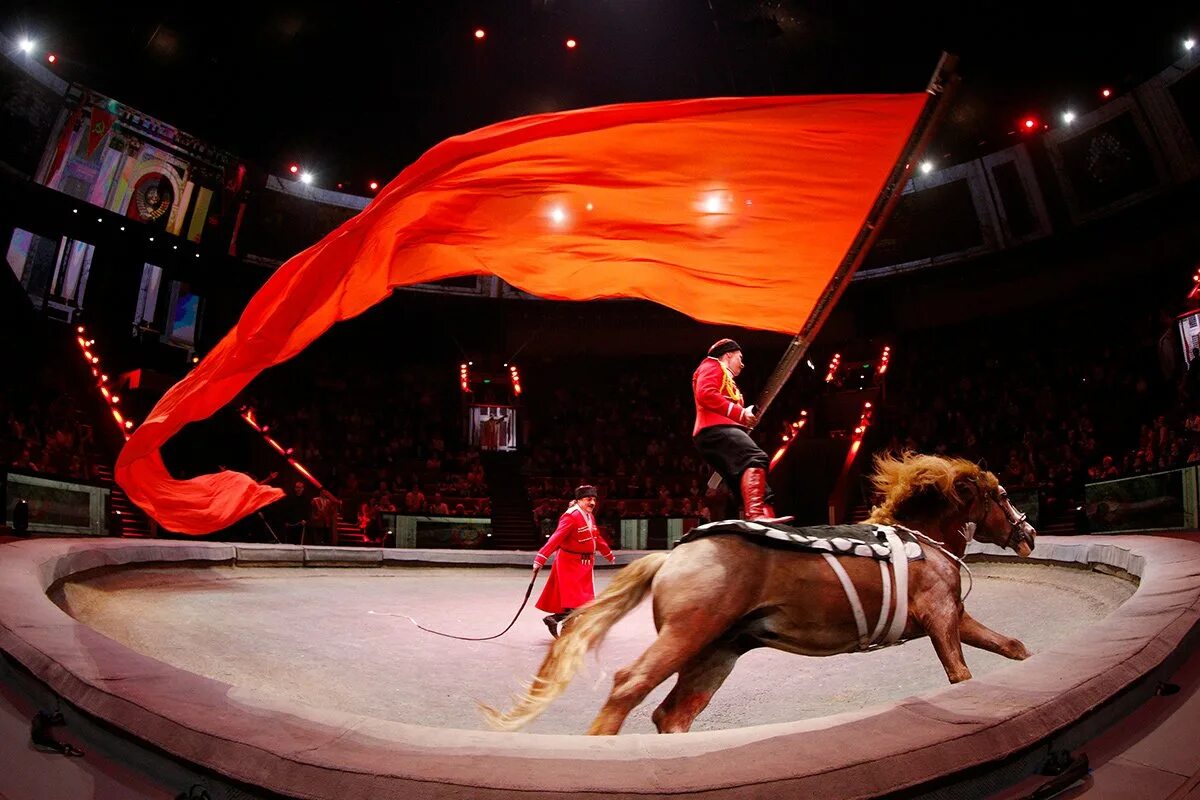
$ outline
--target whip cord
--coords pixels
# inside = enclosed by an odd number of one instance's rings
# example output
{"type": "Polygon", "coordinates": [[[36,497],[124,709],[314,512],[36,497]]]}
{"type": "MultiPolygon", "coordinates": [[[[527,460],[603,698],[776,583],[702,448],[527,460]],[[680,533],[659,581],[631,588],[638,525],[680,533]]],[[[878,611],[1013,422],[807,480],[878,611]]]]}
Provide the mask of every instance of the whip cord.
{"type": "Polygon", "coordinates": [[[485,637],[468,637],[455,635],[435,630],[421,625],[409,615],[382,612],[368,611],[369,614],[384,616],[402,617],[413,623],[419,629],[440,636],[453,639],[467,641],[486,641],[501,637],[511,629],[527,604],[537,577],[536,572],[531,579],[527,588],[522,602],[518,610],[508,625],[500,633],[485,637]]]}

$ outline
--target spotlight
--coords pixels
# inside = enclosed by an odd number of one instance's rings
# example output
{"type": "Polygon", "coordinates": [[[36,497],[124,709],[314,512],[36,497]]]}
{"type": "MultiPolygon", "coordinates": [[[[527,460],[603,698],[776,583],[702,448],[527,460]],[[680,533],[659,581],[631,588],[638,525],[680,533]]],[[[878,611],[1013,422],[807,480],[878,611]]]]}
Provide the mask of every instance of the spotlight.
{"type": "Polygon", "coordinates": [[[305,184],[308,185],[312,184],[314,179],[314,175],[309,172],[302,172],[300,175],[300,181],[305,184]]]}
{"type": "Polygon", "coordinates": [[[577,46],[577,42],[574,38],[570,38],[566,40],[566,47],[569,49],[575,49],[577,46]]]}
{"type": "Polygon", "coordinates": [[[477,40],[483,40],[486,36],[486,31],[481,28],[477,28],[474,32],[474,38],[477,40]]]}
{"type": "Polygon", "coordinates": [[[1183,41],[1183,47],[1185,51],[1191,51],[1195,46],[1195,40],[1189,37],[1183,41]]]}
{"type": "Polygon", "coordinates": [[[36,46],[36,41],[24,38],[19,41],[18,47],[21,52],[27,55],[32,53],[36,46]]]}
{"type": "Polygon", "coordinates": [[[299,173],[300,169],[298,164],[293,163],[288,168],[290,173],[294,175],[299,173]]]}
{"type": "Polygon", "coordinates": [[[1062,115],[1062,119],[1065,124],[1069,125],[1075,120],[1076,116],[1073,111],[1067,110],[1062,115]]]}
{"type": "Polygon", "coordinates": [[[1112,94],[1112,90],[1108,88],[1103,88],[1100,92],[1101,97],[1105,99],[1111,98],[1112,94]]]}
{"type": "Polygon", "coordinates": [[[585,205],[587,211],[591,211],[595,208],[594,207],[593,203],[590,202],[585,205]]]}
{"type": "Polygon", "coordinates": [[[1038,127],[1038,121],[1035,117],[1029,116],[1021,120],[1020,127],[1024,132],[1034,132],[1038,127]]]}
{"type": "Polygon", "coordinates": [[[120,226],[119,230],[124,232],[125,228],[124,226],[120,226]]]}
{"type": "Polygon", "coordinates": [[[379,187],[379,183],[373,180],[369,182],[368,186],[371,191],[377,191],[379,187]]]}
{"type": "Polygon", "coordinates": [[[78,209],[77,208],[73,208],[72,211],[73,214],[77,214],[78,213],[78,209]]]}
{"type": "Polygon", "coordinates": [[[149,237],[148,238],[148,239],[150,242],[154,242],[155,240],[153,236],[149,237]]]}
{"type": "Polygon", "coordinates": [[[47,59],[48,63],[52,64],[56,63],[57,59],[56,55],[52,53],[47,55],[47,59]]]}
{"type": "Polygon", "coordinates": [[[127,420],[126,420],[123,426],[127,429],[132,429],[134,425],[133,421],[127,420]]]}
{"type": "Polygon", "coordinates": [[[567,212],[560,206],[554,206],[550,212],[550,217],[553,223],[560,225],[566,222],[567,218],[567,212]]]}
{"type": "Polygon", "coordinates": [[[927,174],[931,172],[933,168],[933,163],[927,160],[920,163],[920,169],[923,174],[927,174]]]}

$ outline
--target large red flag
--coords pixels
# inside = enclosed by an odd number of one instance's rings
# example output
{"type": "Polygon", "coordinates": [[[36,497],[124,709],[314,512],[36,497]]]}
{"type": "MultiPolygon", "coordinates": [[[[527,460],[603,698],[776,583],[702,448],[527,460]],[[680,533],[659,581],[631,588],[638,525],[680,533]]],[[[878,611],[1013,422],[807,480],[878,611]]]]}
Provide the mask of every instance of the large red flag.
{"type": "Polygon", "coordinates": [[[127,443],[116,464],[116,479],[131,499],[169,530],[199,534],[217,530],[282,496],[282,492],[235,471],[175,480],[161,461],[159,447],[184,425],[215,413],[264,369],[293,357],[336,322],[351,318],[384,299],[394,287],[467,274],[491,274],[541,297],[575,300],[636,296],[669,306],[702,321],[795,333],[808,316],[857,233],[918,119],[926,94],[704,99],[610,106],[516,119],[443,141],[395,178],[363,212],[281,266],[251,300],[238,323],[189,375],[165,394],[127,443]]]}

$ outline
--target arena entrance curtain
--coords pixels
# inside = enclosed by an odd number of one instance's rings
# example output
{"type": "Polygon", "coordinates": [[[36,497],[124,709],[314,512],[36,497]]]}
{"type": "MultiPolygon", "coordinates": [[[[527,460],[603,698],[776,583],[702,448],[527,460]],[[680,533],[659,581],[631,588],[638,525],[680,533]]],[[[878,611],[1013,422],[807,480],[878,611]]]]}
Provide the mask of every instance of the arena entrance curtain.
{"type": "Polygon", "coordinates": [[[162,444],[189,422],[206,418],[228,403],[262,370],[293,357],[336,322],[356,316],[385,298],[394,287],[471,274],[492,274],[528,292],[551,299],[642,298],[674,308],[701,321],[794,333],[801,327],[853,240],[916,124],[927,95],[921,94],[725,98],[618,105],[528,117],[498,124],[441,142],[395,178],[363,212],[281,266],[251,300],[237,324],[187,377],[167,392],[128,441],[117,462],[115,476],[130,498],[168,530],[199,535],[221,529],[282,496],[281,491],[232,470],[178,481],[169,474],[158,452],[162,444]]]}

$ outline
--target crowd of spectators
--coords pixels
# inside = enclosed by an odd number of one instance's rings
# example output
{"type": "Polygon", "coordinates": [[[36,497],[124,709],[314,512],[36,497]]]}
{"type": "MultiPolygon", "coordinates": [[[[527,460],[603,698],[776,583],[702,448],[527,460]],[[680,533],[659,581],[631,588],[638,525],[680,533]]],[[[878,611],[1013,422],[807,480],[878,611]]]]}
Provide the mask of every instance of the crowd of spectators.
{"type": "MultiPolygon", "coordinates": [[[[870,449],[911,450],[963,456],[986,463],[1010,490],[1037,489],[1048,512],[1080,503],[1084,483],[1200,462],[1200,366],[1189,373],[1163,357],[1177,337],[1171,318],[1161,313],[1111,313],[1102,327],[1085,326],[1085,311],[1052,313],[1035,310],[1003,327],[914,332],[892,341],[893,356],[868,443],[870,449]]],[[[486,477],[477,448],[467,445],[462,398],[453,365],[409,363],[400,371],[373,369],[330,353],[311,355],[273,371],[273,389],[258,382],[242,398],[300,462],[314,469],[339,500],[341,518],[364,529],[377,528],[383,512],[487,518],[491,513],[486,477]]],[[[586,370],[553,361],[522,364],[526,390],[519,412],[519,448],[525,453],[528,487],[536,520],[545,530],[553,526],[579,483],[592,483],[600,489],[599,521],[612,532],[623,518],[677,517],[707,520],[727,513],[728,491],[706,489],[710,472],[691,444],[693,359],[589,359],[586,370]]],[[[825,384],[821,369],[803,367],[756,437],[770,454],[778,444],[777,422],[814,403],[813,392],[839,393],[874,387],[878,378],[855,375],[825,384]]],[[[743,389],[762,384],[766,370],[742,376],[743,389]]],[[[827,436],[832,432],[815,423],[804,436],[827,436]]],[[[828,358],[827,345],[813,355],[828,358]]]]}
{"type": "Polygon", "coordinates": [[[255,417],[299,462],[314,471],[338,501],[339,518],[371,534],[382,526],[381,514],[392,512],[438,516],[485,517],[491,514],[487,483],[477,450],[463,443],[461,398],[456,395],[453,372],[444,365],[407,364],[402,371],[360,368],[330,350],[307,354],[258,381],[245,392],[240,401],[254,411],[255,417]]]}
{"type": "Polygon", "coordinates": [[[1182,379],[1171,357],[1163,357],[1178,340],[1169,317],[1159,313],[1093,315],[1106,321],[1101,329],[1082,326],[1080,316],[1063,313],[1041,316],[1032,330],[1005,326],[990,333],[943,330],[908,339],[898,349],[877,424],[879,441],[885,449],[908,449],[961,456],[983,461],[1009,489],[1037,489],[1047,514],[1067,510],[1081,501],[1086,482],[1183,466],[1193,458],[1200,461],[1200,438],[1187,427],[1200,428],[1200,418],[1189,419],[1176,389],[1182,379]]]}
{"type": "Polygon", "coordinates": [[[706,485],[710,472],[696,452],[690,436],[695,412],[689,383],[695,364],[683,359],[639,360],[635,366],[626,359],[590,360],[586,372],[556,369],[552,364],[526,368],[526,383],[532,386],[553,386],[552,390],[528,393],[530,479],[528,483],[537,519],[543,528],[553,523],[566,507],[573,487],[581,483],[596,484],[602,500],[596,512],[602,523],[614,528],[619,518],[678,517],[708,519],[727,502],[725,491],[709,492],[706,485]]]}
{"type": "Polygon", "coordinates": [[[0,442],[0,462],[12,469],[61,477],[89,480],[97,478],[96,465],[101,462],[92,427],[80,414],[77,399],[68,389],[61,377],[56,381],[49,373],[45,378],[21,387],[9,385],[0,395],[0,420],[3,426],[0,442]]]}

